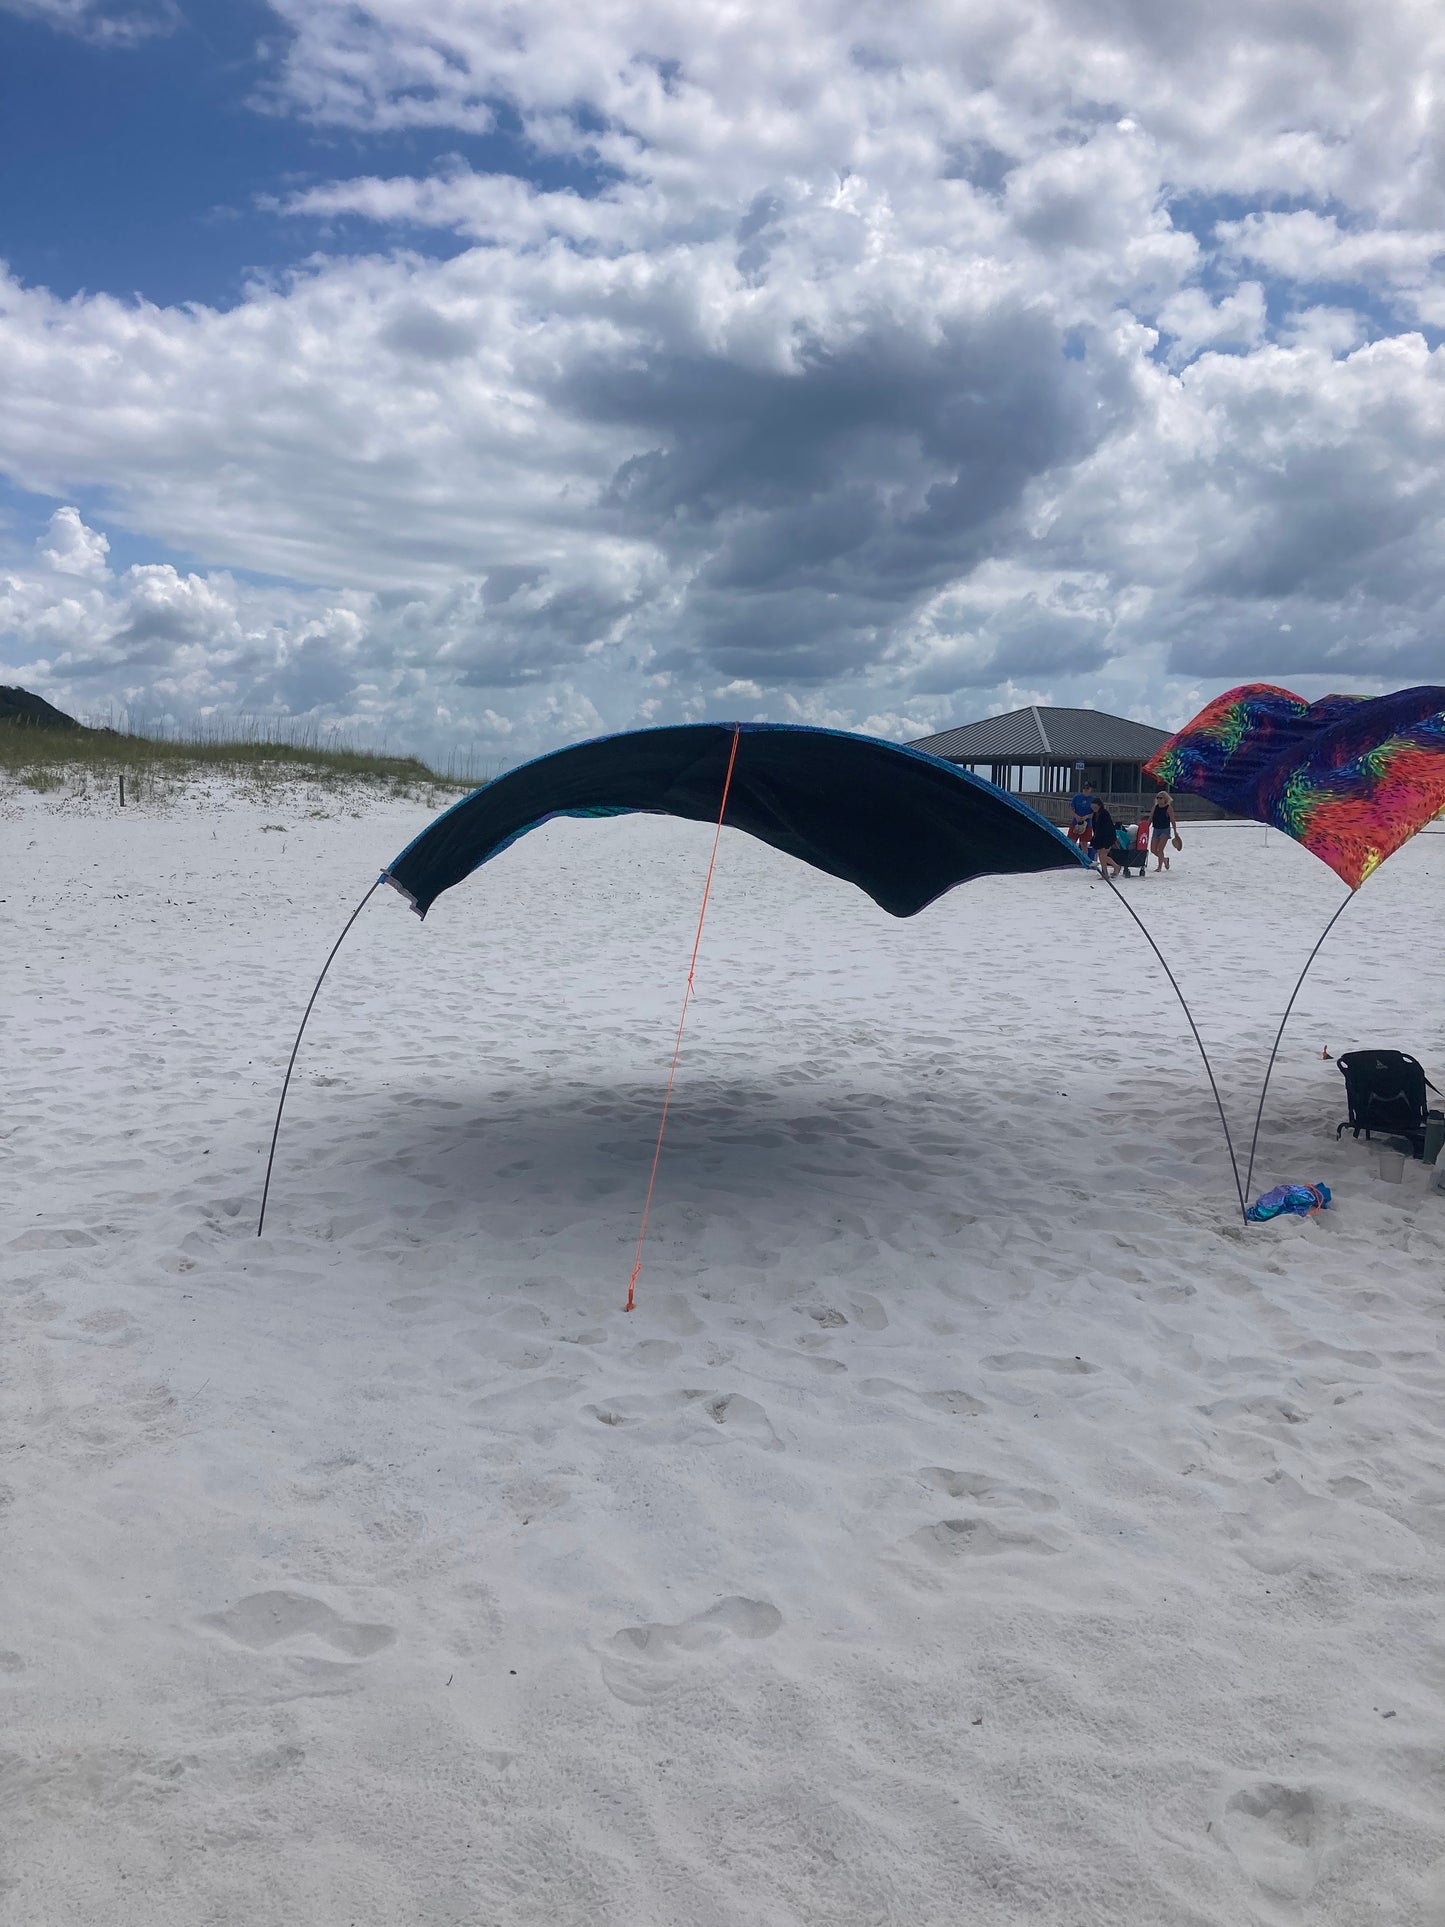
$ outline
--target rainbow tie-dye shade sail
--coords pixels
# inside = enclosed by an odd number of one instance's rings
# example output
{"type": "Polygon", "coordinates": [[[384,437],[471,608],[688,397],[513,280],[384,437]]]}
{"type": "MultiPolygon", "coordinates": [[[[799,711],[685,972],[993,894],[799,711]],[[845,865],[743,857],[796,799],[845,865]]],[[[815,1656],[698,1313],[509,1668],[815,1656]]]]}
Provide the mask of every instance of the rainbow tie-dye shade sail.
{"type": "Polygon", "coordinates": [[[1165,744],[1146,766],[1146,774],[1169,789],[1200,794],[1228,811],[1280,828],[1325,862],[1352,890],[1445,806],[1445,688],[1425,685],[1377,698],[1330,696],[1312,704],[1284,689],[1251,683],[1222,694],[1165,744]]]}

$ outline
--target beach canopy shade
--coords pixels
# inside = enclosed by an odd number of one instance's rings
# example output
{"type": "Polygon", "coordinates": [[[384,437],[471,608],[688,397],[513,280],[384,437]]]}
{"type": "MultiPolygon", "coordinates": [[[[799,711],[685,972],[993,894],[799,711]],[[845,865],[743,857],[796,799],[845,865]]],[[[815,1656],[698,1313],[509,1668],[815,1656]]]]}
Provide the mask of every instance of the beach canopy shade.
{"type": "Polygon", "coordinates": [[[1354,891],[1381,863],[1445,807],[1445,686],[1419,686],[1376,698],[1331,695],[1313,703],[1286,690],[1265,684],[1248,684],[1222,694],[1165,744],[1146,766],[1146,774],[1169,789],[1199,794],[1230,812],[1280,828],[1322,860],[1354,891]]]}
{"type": "Polygon", "coordinates": [[[841,731],[790,725],[707,723],[619,733],[568,747],[516,768],[460,801],[423,831],[382,873],[424,915],[437,898],[530,830],[556,817],[601,817],[640,812],[717,823],[737,735],[724,822],[861,889],[893,916],[910,917],[953,886],[979,875],[1080,868],[1080,853],[1046,819],[995,786],[937,758],[901,745],[841,731]]]}

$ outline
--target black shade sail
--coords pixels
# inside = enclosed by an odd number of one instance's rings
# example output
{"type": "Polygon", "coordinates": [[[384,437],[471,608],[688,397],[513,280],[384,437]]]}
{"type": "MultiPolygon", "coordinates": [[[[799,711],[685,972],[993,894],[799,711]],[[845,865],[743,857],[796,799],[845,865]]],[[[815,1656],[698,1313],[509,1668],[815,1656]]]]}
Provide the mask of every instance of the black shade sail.
{"type": "Polygon", "coordinates": [[[736,731],[737,747],[724,822],[833,876],[852,882],[895,917],[913,916],[945,891],[976,876],[1084,867],[1078,851],[1041,815],[993,785],[935,757],[902,745],[842,731],[790,725],[707,723],[620,733],[583,742],[522,765],[460,801],[433,822],[382,872],[423,917],[436,898],[538,825],[558,816],[595,817],[642,812],[716,823],[736,731]]]}

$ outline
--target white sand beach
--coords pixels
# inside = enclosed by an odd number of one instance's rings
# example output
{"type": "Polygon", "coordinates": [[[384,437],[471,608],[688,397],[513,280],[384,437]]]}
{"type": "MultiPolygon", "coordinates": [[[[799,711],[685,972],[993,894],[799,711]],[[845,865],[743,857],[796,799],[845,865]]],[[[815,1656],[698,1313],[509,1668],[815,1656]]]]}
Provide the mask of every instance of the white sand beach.
{"type": "MultiPolygon", "coordinates": [[[[1408,1927],[1445,1921],[1445,1208],[1417,1162],[1391,1185],[1364,1143],[1334,1142],[1344,1084],[1321,1048],[1405,1047],[1445,1086],[1445,838],[1420,836],[1371,880],[1323,949],[1285,1037],[1253,1186],[1324,1178],[1336,1204],[1318,1219],[1242,1227],[1207,1085],[1178,1006],[1145,944],[1097,879],[1065,874],[975,882],[909,921],[737,834],[724,833],[637,1300],[622,1308],[712,833],[648,818],[549,824],[442,899],[424,925],[387,889],[366,908],[322,993],[293,1084],[264,1238],[255,1223],[275,1101],[299,1013],[333,938],[374,875],[429,818],[419,805],[247,800],[220,788],[159,810],[4,800],[0,1303],[0,1920],[13,1927],[1085,1927],[1408,1927]]],[[[1279,1011],[1342,886],[1305,851],[1256,827],[1191,827],[1171,877],[1124,884],[1191,998],[1242,1144],[1279,1011]]]]}

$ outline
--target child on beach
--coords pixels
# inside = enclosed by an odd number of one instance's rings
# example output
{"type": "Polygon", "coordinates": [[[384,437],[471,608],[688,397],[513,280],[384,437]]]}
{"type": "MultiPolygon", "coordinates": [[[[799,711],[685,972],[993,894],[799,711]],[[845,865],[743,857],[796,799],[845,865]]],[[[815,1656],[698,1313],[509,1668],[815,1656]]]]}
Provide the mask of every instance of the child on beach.
{"type": "Polygon", "coordinates": [[[1092,818],[1091,813],[1094,800],[1092,785],[1085,781],[1071,799],[1072,819],[1068,831],[1069,839],[1079,845],[1085,852],[1089,849],[1092,838],[1092,818]]]}
{"type": "Polygon", "coordinates": [[[1150,849],[1156,860],[1156,874],[1170,869],[1170,857],[1166,854],[1171,837],[1176,847],[1181,847],[1171,796],[1167,790],[1162,789],[1157,792],[1151,818],[1151,834],[1150,849]]]}

